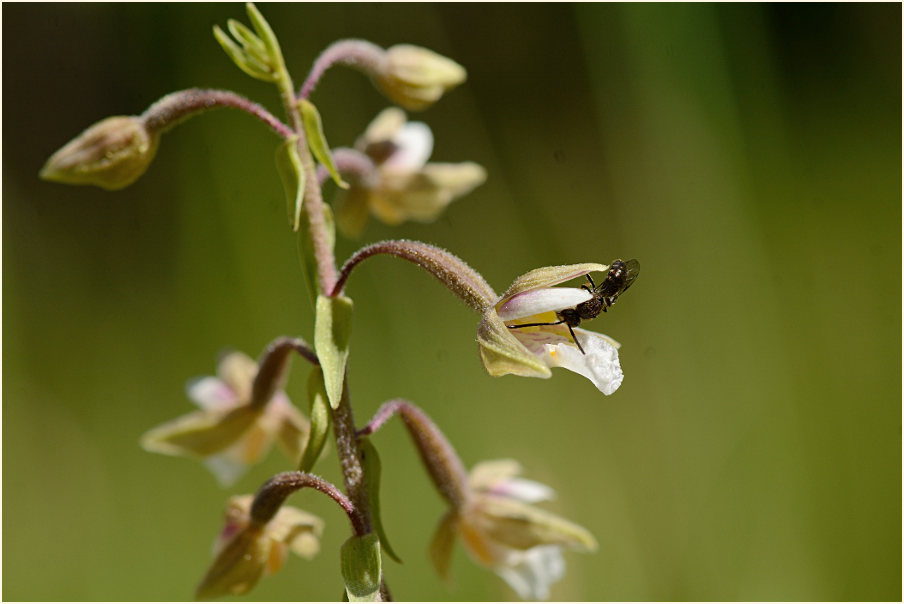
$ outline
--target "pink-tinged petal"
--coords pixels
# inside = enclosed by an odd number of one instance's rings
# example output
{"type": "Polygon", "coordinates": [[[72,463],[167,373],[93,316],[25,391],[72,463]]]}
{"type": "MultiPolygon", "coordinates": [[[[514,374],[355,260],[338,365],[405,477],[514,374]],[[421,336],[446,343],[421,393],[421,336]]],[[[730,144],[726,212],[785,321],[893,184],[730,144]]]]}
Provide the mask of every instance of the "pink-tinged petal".
{"type": "Polygon", "coordinates": [[[575,333],[584,349],[583,355],[574,343],[568,342],[552,345],[546,344],[546,358],[550,366],[556,366],[568,369],[590,379],[603,394],[610,395],[616,391],[623,381],[623,373],[620,366],[618,354],[618,343],[604,335],[598,333],[580,329],[575,329],[575,333]]]}
{"type": "Polygon", "coordinates": [[[214,377],[203,377],[189,381],[186,386],[186,390],[188,397],[200,407],[206,410],[225,410],[238,405],[238,400],[236,395],[224,381],[214,377]]]}
{"type": "Polygon", "coordinates": [[[499,567],[494,571],[511,586],[523,600],[545,600],[549,598],[549,586],[564,577],[565,565],[559,546],[539,546],[523,552],[515,550],[511,554],[505,565],[499,567]]]}
{"type": "Polygon", "coordinates": [[[530,480],[521,478],[513,477],[498,483],[489,490],[491,494],[508,497],[526,503],[532,503],[551,500],[555,498],[555,494],[554,490],[546,485],[530,480]]]}
{"type": "Polygon", "coordinates": [[[424,122],[408,122],[391,138],[397,149],[383,164],[383,168],[389,168],[394,170],[415,171],[424,166],[432,153],[434,141],[432,131],[424,122]]]}
{"type": "Polygon", "coordinates": [[[513,329],[508,330],[522,345],[548,367],[557,366],[551,362],[548,352],[549,347],[555,347],[560,344],[573,345],[570,333],[565,325],[556,325],[537,328],[513,329]]]}
{"type": "Polygon", "coordinates": [[[501,459],[499,460],[491,460],[480,462],[474,465],[469,473],[468,479],[470,490],[477,491],[490,491],[498,484],[516,476],[522,471],[522,467],[520,463],[512,459],[501,459]]]}
{"type": "Polygon", "coordinates": [[[215,477],[221,486],[225,488],[232,486],[247,470],[248,466],[240,461],[237,457],[226,453],[208,457],[204,460],[204,464],[215,477]]]}
{"type": "Polygon", "coordinates": [[[531,316],[550,311],[558,311],[574,307],[593,298],[591,293],[584,289],[559,287],[561,288],[546,288],[530,290],[513,296],[498,307],[497,313],[504,322],[531,316]]]}

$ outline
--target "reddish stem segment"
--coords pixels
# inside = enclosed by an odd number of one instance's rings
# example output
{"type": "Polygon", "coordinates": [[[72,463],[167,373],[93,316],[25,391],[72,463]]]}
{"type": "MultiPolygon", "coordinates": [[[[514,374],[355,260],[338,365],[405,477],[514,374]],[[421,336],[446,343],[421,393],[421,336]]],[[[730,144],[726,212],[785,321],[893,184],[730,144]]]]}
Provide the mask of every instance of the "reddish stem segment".
{"type": "Polygon", "coordinates": [[[152,132],[164,132],[185,120],[204,111],[220,107],[230,107],[239,109],[259,119],[284,139],[289,138],[294,134],[291,128],[283,123],[260,105],[230,91],[207,89],[187,89],[167,95],[149,107],[142,116],[146,127],[152,132]]]}
{"type": "Polygon", "coordinates": [[[343,64],[357,69],[365,73],[374,73],[385,51],[381,48],[369,42],[362,40],[349,39],[337,41],[325,49],[315,61],[310,72],[300,90],[297,97],[306,99],[310,96],[325,71],[334,64],[343,64]]]}
{"type": "Polygon", "coordinates": [[[467,473],[460,459],[452,446],[443,434],[424,412],[410,402],[400,399],[394,399],[383,404],[368,424],[358,432],[359,437],[373,434],[391,417],[397,413],[401,416],[417,448],[421,458],[427,470],[441,494],[456,509],[461,508],[468,496],[467,473]]]}
{"type": "Polygon", "coordinates": [[[274,517],[289,495],[305,487],[313,488],[329,496],[342,507],[348,517],[357,536],[367,534],[368,528],[361,523],[353,503],[336,487],[327,481],[315,475],[299,472],[283,472],[273,477],[260,487],[253,501],[250,514],[253,521],[259,524],[266,524],[274,517]]]}
{"type": "Polygon", "coordinates": [[[405,240],[389,240],[367,246],[357,251],[342,267],[330,295],[335,296],[341,292],[352,270],[364,259],[380,254],[388,254],[416,264],[428,271],[474,310],[483,313],[496,302],[498,296],[481,275],[456,256],[437,247],[420,242],[405,240]]]}
{"type": "Polygon", "coordinates": [[[319,361],[313,350],[301,338],[280,337],[270,343],[261,356],[259,363],[259,369],[252,386],[252,405],[261,407],[267,404],[276,392],[284,387],[289,363],[291,359],[290,354],[294,351],[311,363],[319,366],[319,361]]]}

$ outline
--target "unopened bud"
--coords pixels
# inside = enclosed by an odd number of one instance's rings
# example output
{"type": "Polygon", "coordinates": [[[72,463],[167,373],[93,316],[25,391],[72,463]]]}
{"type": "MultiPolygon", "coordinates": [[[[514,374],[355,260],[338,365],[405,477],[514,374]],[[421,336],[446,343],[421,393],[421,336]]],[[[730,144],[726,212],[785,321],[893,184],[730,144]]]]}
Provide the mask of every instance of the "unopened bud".
{"type": "Polygon", "coordinates": [[[411,45],[396,45],[386,51],[374,77],[375,83],[386,96],[394,102],[409,110],[424,110],[434,103],[447,91],[464,82],[467,76],[465,69],[454,61],[424,48],[411,45]]]}
{"type": "Polygon", "coordinates": [[[159,134],[149,132],[141,118],[136,116],[113,116],[105,119],[91,126],[51,156],[40,172],[41,178],[65,184],[84,184],[95,185],[108,190],[122,189],[135,181],[144,173],[154,156],[159,140],[159,134]]]}

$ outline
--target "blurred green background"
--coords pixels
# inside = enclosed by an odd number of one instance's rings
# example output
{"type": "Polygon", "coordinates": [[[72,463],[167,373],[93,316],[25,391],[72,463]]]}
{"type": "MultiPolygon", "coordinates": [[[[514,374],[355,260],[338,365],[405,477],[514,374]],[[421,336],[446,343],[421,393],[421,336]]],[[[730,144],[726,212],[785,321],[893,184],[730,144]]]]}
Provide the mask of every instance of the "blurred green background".
{"type": "MultiPolygon", "coordinates": [[[[588,527],[601,543],[596,555],[567,554],[568,574],[551,595],[564,600],[901,600],[901,5],[590,5],[319,4],[263,6],[299,83],[319,51],[337,38],[362,37],[384,46],[404,42],[426,45],[466,65],[470,81],[422,115],[436,133],[435,161],[477,160],[489,169],[489,181],[431,225],[368,226],[363,241],[339,241],[340,260],[368,241],[407,236],[447,247],[482,272],[498,292],[531,267],[636,256],[644,265],[641,278],[613,311],[586,325],[622,341],[623,387],[608,399],[581,377],[559,369],[547,381],[485,375],[474,342],[478,318],[425,273],[387,257],[367,261],[347,287],[356,304],[349,378],[360,424],[386,399],[402,395],[422,406],[447,433],[466,463],[511,456],[560,495],[549,508],[588,527]]],[[[213,24],[244,17],[242,5],[3,5],[3,596],[9,600],[181,600],[189,597],[205,569],[227,496],[249,491],[290,464],[275,452],[228,493],[196,462],[144,453],[136,444],[142,431],[191,409],[182,389],[186,378],[213,373],[218,351],[231,346],[255,356],[278,334],[312,337],[312,319],[273,162],[276,138],[252,118],[225,109],[188,122],[165,137],[155,162],[142,180],[119,193],[40,182],[36,175],[48,155],[93,122],[110,115],[138,113],[168,91],[197,86],[233,89],[278,111],[276,90],[236,70],[209,34],[213,24]]],[[[424,554],[444,505],[431,489],[402,426],[394,420],[374,438],[384,462],[384,521],[405,565],[387,562],[386,575],[397,598],[408,600],[510,599],[515,596],[497,577],[473,565],[458,546],[448,589],[434,575],[424,554]]],[[[335,600],[341,593],[337,551],[347,535],[346,521],[324,498],[305,491],[291,500],[328,520],[322,555],[309,564],[297,558],[250,594],[254,600],[335,600]]],[[[314,93],[332,145],[349,145],[386,103],[360,74],[336,67],[314,93]]],[[[297,362],[288,393],[303,406],[306,370],[297,362]]],[[[338,482],[334,454],[316,468],[338,482]]]]}

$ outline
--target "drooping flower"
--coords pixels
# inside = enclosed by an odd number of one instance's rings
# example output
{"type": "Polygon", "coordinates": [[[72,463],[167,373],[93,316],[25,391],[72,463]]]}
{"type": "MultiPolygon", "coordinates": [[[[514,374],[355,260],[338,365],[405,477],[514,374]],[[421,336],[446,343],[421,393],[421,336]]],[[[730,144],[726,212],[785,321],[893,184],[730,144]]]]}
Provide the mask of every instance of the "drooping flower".
{"type": "Polygon", "coordinates": [[[583,552],[595,551],[597,544],[592,535],[581,527],[530,504],[554,498],[553,490],[545,485],[518,477],[520,465],[511,459],[478,463],[470,472],[468,482],[469,495],[462,504],[451,509],[440,522],[431,545],[431,559],[440,574],[447,577],[455,536],[460,537],[470,557],[477,563],[494,571],[508,583],[522,599],[543,600],[548,599],[550,585],[563,577],[565,568],[562,550],[566,548],[583,552]]]}
{"type": "Polygon", "coordinates": [[[88,128],[52,155],[45,164],[40,173],[41,178],[51,181],[77,185],[90,184],[109,190],[122,189],[136,180],[144,173],[154,157],[159,141],[159,133],[150,131],[140,116],[113,116],[100,121],[88,128]]]}
{"type": "Polygon", "coordinates": [[[323,528],[323,521],[319,518],[292,506],[282,506],[272,519],[265,523],[256,522],[250,517],[253,495],[231,497],[227,506],[224,526],[214,545],[214,561],[197,589],[196,595],[197,599],[210,599],[229,594],[239,595],[248,592],[262,576],[273,574],[281,568],[289,551],[309,560],[319,551],[319,541],[323,528]]]}
{"type": "MultiPolygon", "coordinates": [[[[293,464],[299,460],[309,429],[309,422],[292,404],[279,383],[263,389],[265,400],[254,400],[254,382],[258,372],[258,364],[241,352],[233,352],[224,356],[218,364],[218,377],[209,376],[190,381],[187,387],[187,394],[201,409],[161,425],[145,433],[141,440],[142,447],[149,451],[172,455],[183,455],[202,459],[224,487],[234,483],[248,467],[264,457],[275,439],[293,464]]],[[[273,374],[272,379],[278,383],[283,377],[273,374]]]]}
{"type": "Polygon", "coordinates": [[[406,122],[405,112],[397,108],[390,108],[383,111],[369,126],[362,137],[356,143],[356,149],[369,157],[375,168],[371,173],[352,179],[351,186],[337,212],[337,222],[345,235],[354,237],[361,234],[370,212],[386,224],[397,225],[405,221],[433,222],[455,198],[466,194],[484,182],[487,174],[483,167],[473,162],[447,163],[427,163],[433,148],[433,136],[429,126],[420,122],[406,122]]]}
{"type": "Polygon", "coordinates": [[[401,44],[387,49],[378,62],[372,74],[374,83],[392,101],[409,110],[423,110],[435,103],[445,93],[464,82],[467,76],[466,70],[456,62],[425,48],[413,45],[401,44]]]}
{"type": "Polygon", "coordinates": [[[495,305],[486,311],[478,328],[478,340],[481,357],[485,367],[492,377],[510,374],[531,377],[550,378],[552,367],[562,367],[587,377],[603,394],[610,395],[620,386],[623,376],[618,357],[619,343],[605,335],[576,327],[572,330],[581,343],[579,347],[565,323],[553,324],[560,321],[557,312],[574,307],[593,298],[591,291],[581,288],[551,287],[592,272],[605,272],[610,267],[601,264],[587,263],[535,269],[516,279],[495,305]],[[517,324],[544,324],[522,328],[510,328],[517,324]]]}

